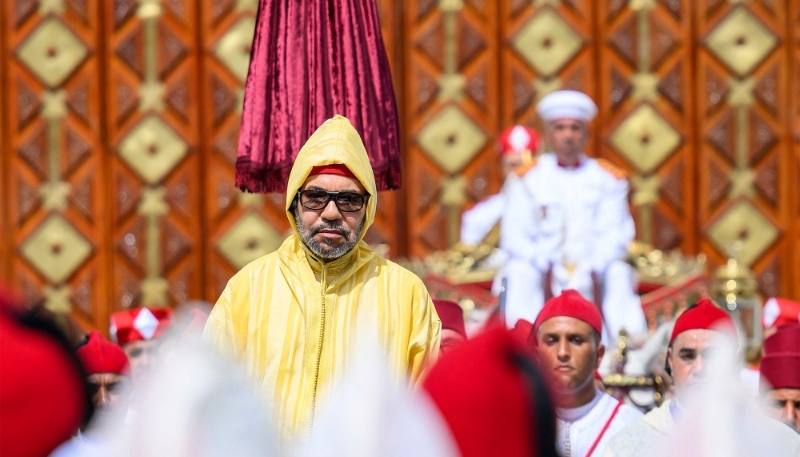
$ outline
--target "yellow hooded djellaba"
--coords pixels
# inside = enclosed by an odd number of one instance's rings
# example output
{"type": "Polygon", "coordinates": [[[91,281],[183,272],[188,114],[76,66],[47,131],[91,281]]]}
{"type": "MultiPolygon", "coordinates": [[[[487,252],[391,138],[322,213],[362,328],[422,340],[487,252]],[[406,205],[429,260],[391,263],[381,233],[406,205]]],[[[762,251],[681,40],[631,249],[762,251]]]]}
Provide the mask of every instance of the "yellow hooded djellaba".
{"type": "Polygon", "coordinates": [[[441,323],[434,309],[432,301],[422,281],[409,271],[377,255],[363,240],[364,234],[373,222],[377,204],[376,185],[367,153],[357,132],[346,118],[337,115],[320,126],[299,152],[289,177],[286,200],[286,214],[295,232],[277,250],[250,263],[231,278],[212,311],[205,328],[204,338],[221,351],[242,360],[263,395],[271,404],[280,435],[288,442],[304,434],[312,423],[315,407],[333,381],[342,376],[348,358],[359,344],[382,344],[381,350],[395,371],[413,384],[438,354],[441,323]],[[325,263],[301,241],[291,203],[314,167],[343,163],[369,193],[361,237],[355,247],[341,257],[325,263]]]}

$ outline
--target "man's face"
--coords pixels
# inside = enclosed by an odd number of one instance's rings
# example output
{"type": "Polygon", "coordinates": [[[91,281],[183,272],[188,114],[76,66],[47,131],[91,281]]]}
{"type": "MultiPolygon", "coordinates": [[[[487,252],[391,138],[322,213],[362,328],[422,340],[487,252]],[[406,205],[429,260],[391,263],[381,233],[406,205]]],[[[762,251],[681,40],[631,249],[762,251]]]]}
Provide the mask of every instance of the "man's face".
{"type": "Polygon", "coordinates": [[[594,372],[598,367],[604,352],[604,348],[599,342],[599,338],[592,326],[585,322],[575,318],[563,316],[558,316],[546,320],[538,326],[537,338],[540,361],[544,370],[553,381],[558,392],[564,394],[572,394],[593,388],[594,372]]]}
{"type": "Polygon", "coordinates": [[[444,354],[448,352],[453,348],[464,342],[465,338],[461,334],[454,330],[442,328],[441,333],[440,353],[444,354]]]}
{"type": "Polygon", "coordinates": [[[556,154],[559,160],[571,162],[575,161],[584,150],[588,137],[586,126],[583,122],[572,119],[558,119],[549,123],[546,130],[547,142],[556,154]]]}
{"type": "Polygon", "coordinates": [[[502,178],[505,180],[510,173],[511,173],[522,164],[522,155],[517,153],[510,153],[502,155],[500,160],[501,164],[501,170],[502,178]]]}
{"type": "Polygon", "coordinates": [[[707,373],[705,369],[711,358],[718,349],[713,346],[714,339],[719,337],[720,333],[713,330],[703,329],[694,329],[685,331],[677,335],[672,345],[668,350],[667,358],[672,374],[678,398],[686,401],[686,395],[696,389],[704,379],[707,373]]]}
{"type": "Polygon", "coordinates": [[[130,381],[128,377],[113,373],[98,373],[87,376],[87,381],[92,389],[92,401],[95,407],[99,412],[104,413],[108,411],[112,408],[126,408],[130,393],[130,381]]]}
{"type": "Polygon", "coordinates": [[[784,388],[780,389],[773,389],[767,392],[765,398],[768,410],[772,413],[773,418],[788,425],[795,431],[800,433],[800,389],[795,389],[784,388]]]}
{"type": "Polygon", "coordinates": [[[128,357],[131,371],[134,379],[139,379],[147,373],[154,366],[158,348],[158,342],[155,340],[140,340],[128,343],[123,348],[128,357]]]}
{"type": "MultiPolygon", "coordinates": [[[[367,203],[359,211],[340,211],[332,198],[323,209],[316,210],[305,208],[299,202],[296,207],[296,224],[301,238],[306,245],[315,255],[325,260],[334,260],[349,252],[358,242],[362,231],[366,213],[367,203]]],[[[309,176],[300,190],[321,190],[335,192],[355,192],[361,195],[366,194],[362,185],[355,179],[343,176],[326,174],[309,176]]]]}

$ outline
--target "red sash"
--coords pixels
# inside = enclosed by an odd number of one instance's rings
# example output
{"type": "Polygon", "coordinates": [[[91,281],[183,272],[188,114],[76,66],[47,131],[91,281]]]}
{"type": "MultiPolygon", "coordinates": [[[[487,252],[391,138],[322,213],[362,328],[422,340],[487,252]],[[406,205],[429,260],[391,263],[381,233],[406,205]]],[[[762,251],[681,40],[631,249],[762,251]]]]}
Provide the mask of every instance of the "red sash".
{"type": "Polygon", "coordinates": [[[595,439],[586,456],[586,457],[590,457],[593,453],[613,420],[618,412],[624,401],[620,400],[598,435],[595,439]]]}

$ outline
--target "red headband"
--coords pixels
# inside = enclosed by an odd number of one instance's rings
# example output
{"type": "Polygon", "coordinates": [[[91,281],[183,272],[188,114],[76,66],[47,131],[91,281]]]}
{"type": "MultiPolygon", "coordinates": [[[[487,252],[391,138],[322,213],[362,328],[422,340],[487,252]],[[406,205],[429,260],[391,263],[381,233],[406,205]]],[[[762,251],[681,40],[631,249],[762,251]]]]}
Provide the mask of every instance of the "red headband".
{"type": "Polygon", "coordinates": [[[342,164],[326,164],[328,165],[314,166],[309,174],[309,176],[324,174],[327,174],[343,176],[355,179],[358,179],[346,165],[342,164]]]}

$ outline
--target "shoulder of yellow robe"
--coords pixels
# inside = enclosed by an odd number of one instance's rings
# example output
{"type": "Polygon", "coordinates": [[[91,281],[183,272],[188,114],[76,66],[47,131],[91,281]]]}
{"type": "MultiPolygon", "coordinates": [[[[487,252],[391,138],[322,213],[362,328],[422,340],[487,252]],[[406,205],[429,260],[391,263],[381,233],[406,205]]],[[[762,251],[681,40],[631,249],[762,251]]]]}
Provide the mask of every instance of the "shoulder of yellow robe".
{"type": "Polygon", "coordinates": [[[628,174],[626,171],[607,160],[602,158],[597,159],[597,161],[600,166],[611,174],[617,179],[622,179],[627,178],[628,174]]]}
{"type": "Polygon", "coordinates": [[[538,161],[538,157],[532,157],[529,162],[521,165],[514,169],[514,173],[521,177],[525,175],[528,171],[536,167],[538,161]]]}

